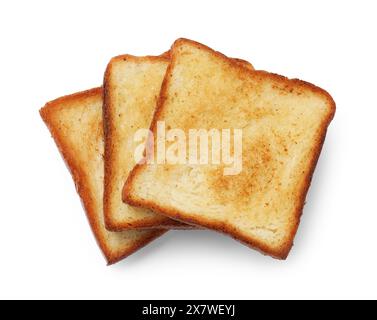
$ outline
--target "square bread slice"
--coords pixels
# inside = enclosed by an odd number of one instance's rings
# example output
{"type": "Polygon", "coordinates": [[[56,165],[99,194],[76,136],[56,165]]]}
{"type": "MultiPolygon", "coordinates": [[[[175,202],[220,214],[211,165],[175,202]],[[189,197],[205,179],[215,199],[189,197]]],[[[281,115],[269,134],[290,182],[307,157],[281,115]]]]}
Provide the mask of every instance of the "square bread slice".
{"type": "Polygon", "coordinates": [[[123,192],[123,200],[132,205],[150,209],[175,219],[223,232],[248,245],[276,258],[285,259],[292,247],[309,186],[325,137],[327,128],[335,113],[335,103],[327,92],[311,84],[298,80],[290,80],[284,77],[262,71],[251,71],[238,65],[223,55],[201,44],[185,39],[178,39],[171,48],[171,62],[165,77],[156,113],[151,128],[155,137],[159,121],[163,121],[166,128],[182,129],[188,138],[190,129],[221,129],[242,130],[242,171],[236,175],[224,175],[225,164],[222,160],[220,165],[209,164],[199,165],[188,162],[181,164],[142,164],[135,167],[125,185],[123,192]]]}
{"type": "Polygon", "coordinates": [[[169,62],[168,54],[160,56],[137,57],[129,55],[124,55],[113,58],[108,65],[104,80],[104,101],[103,110],[105,141],[105,165],[104,210],[105,221],[107,229],[115,231],[136,228],[149,228],[153,227],[166,228],[193,228],[182,223],[144,209],[136,208],[126,204],[122,200],[122,189],[129,174],[135,165],[134,152],[135,147],[134,136],[139,129],[149,128],[156,107],[156,103],[169,62]]]}
{"type": "MultiPolygon", "coordinates": [[[[117,231],[136,228],[140,229],[151,228],[186,229],[190,229],[194,227],[154,213],[148,210],[138,208],[125,204],[122,200],[122,189],[129,174],[135,165],[134,152],[135,148],[140,142],[134,142],[135,133],[139,130],[149,128],[154,114],[162,83],[170,61],[168,52],[160,56],[152,56],[138,57],[130,55],[124,55],[113,58],[108,65],[104,79],[104,100],[103,113],[105,133],[105,174],[104,207],[105,222],[107,229],[117,231]]],[[[252,65],[246,61],[236,58],[237,63],[251,69],[252,65]]]]}
{"type": "Polygon", "coordinates": [[[103,150],[102,97],[102,88],[97,88],[91,90],[63,97],[48,103],[40,111],[41,116],[49,129],[71,173],[79,195],[82,200],[91,228],[100,248],[110,265],[126,257],[166,232],[161,230],[112,232],[107,231],[104,224],[103,213],[103,179],[104,173],[103,150]]]}

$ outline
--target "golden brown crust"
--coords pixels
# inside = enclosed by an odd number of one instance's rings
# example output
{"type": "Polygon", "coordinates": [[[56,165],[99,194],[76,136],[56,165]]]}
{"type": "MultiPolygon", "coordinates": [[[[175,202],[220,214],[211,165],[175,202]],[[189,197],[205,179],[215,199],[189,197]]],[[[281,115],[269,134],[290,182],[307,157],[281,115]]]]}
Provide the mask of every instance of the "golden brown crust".
{"type": "Polygon", "coordinates": [[[240,66],[245,67],[251,70],[255,70],[253,65],[250,62],[243,59],[237,58],[232,58],[232,60],[240,65],[240,66]]]}
{"type": "Polygon", "coordinates": [[[81,199],[85,209],[87,217],[96,240],[108,263],[113,264],[130,255],[153,240],[162,235],[166,231],[158,230],[148,233],[148,235],[141,237],[138,241],[134,241],[133,245],[126,248],[120,252],[112,252],[103,235],[100,229],[100,224],[96,217],[93,197],[88,185],[86,182],[86,178],[84,173],[72,150],[66,147],[65,138],[54,124],[53,118],[55,113],[60,110],[67,107],[70,103],[84,101],[91,98],[96,99],[102,95],[102,88],[96,88],[86,91],[77,93],[59,98],[46,104],[40,111],[40,115],[49,129],[53,138],[55,141],[59,150],[71,173],[78,193],[81,199]]]}
{"type": "Polygon", "coordinates": [[[159,62],[163,61],[168,62],[170,57],[170,51],[168,51],[159,56],[152,56],[138,57],[130,55],[122,55],[112,58],[108,65],[104,75],[103,106],[103,119],[105,143],[104,162],[105,160],[104,197],[104,213],[106,228],[112,231],[120,231],[130,229],[149,229],[153,228],[166,229],[192,229],[195,227],[170,219],[162,218],[157,216],[153,219],[142,219],[130,222],[124,221],[125,222],[114,221],[111,211],[110,202],[110,196],[112,192],[111,187],[113,169],[114,166],[111,147],[112,148],[114,144],[113,137],[113,131],[117,129],[112,126],[114,116],[112,113],[113,108],[110,93],[111,90],[110,85],[111,82],[109,78],[112,71],[112,68],[115,62],[126,60],[133,60],[139,62],[145,61],[148,62],[159,62]]]}
{"type": "Polygon", "coordinates": [[[176,62],[175,49],[181,42],[186,43],[190,43],[200,49],[208,51],[220,58],[228,64],[237,67],[240,73],[248,76],[257,77],[267,77],[274,81],[284,83],[289,90],[294,86],[305,87],[313,92],[322,96],[327,100],[330,107],[330,112],[321,127],[316,147],[312,155],[309,169],[304,180],[305,182],[301,188],[300,195],[300,203],[295,213],[295,219],[294,226],[287,241],[277,250],[270,248],[256,239],[241,234],[230,226],[220,223],[215,223],[204,218],[198,219],[199,218],[189,217],[183,212],[178,211],[170,207],[162,207],[151,201],[144,199],[134,198],[132,192],[132,187],[133,181],[138,173],[141,172],[146,165],[137,165],[130,174],[125,184],[123,191],[123,201],[131,205],[150,209],[154,211],[180,221],[191,224],[200,226],[227,234],[247,245],[262,252],[278,259],[286,259],[293,245],[293,240],[298,227],[304,206],[306,197],[316,165],[320,155],[325,138],[327,129],[335,114],[336,108],[335,102],[329,94],[324,90],[310,83],[295,79],[291,80],[285,77],[263,71],[254,71],[244,67],[239,63],[212,49],[204,45],[194,41],[186,39],[178,39],[173,45],[170,51],[171,61],[162,85],[160,96],[151,126],[151,131],[156,133],[156,125],[164,106],[165,101],[167,97],[167,89],[169,85],[170,75],[176,62]]]}

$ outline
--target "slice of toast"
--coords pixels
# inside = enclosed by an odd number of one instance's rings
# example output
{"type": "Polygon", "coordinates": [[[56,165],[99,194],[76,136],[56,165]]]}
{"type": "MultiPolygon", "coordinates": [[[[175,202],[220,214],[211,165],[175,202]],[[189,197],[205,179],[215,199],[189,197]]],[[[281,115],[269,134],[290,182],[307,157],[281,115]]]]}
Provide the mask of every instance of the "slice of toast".
{"type": "Polygon", "coordinates": [[[129,173],[135,165],[134,154],[134,134],[140,129],[149,127],[156,107],[156,102],[167,67],[169,63],[168,53],[161,56],[136,57],[129,55],[118,56],[112,59],[108,65],[104,80],[104,100],[103,111],[105,139],[105,167],[104,210],[105,221],[107,229],[117,231],[132,228],[148,228],[156,226],[160,228],[186,228],[187,225],[150,211],[130,206],[122,202],[122,189],[129,173]]]}
{"type": "MultiPolygon", "coordinates": [[[[124,55],[113,58],[108,65],[104,80],[104,104],[103,113],[105,132],[105,178],[104,201],[104,211],[106,227],[110,230],[117,231],[133,228],[149,228],[190,229],[194,227],[152,212],[125,204],[122,200],[122,189],[129,174],[135,165],[134,152],[135,148],[140,142],[134,142],[135,133],[140,129],[149,129],[156,107],[156,103],[166,71],[170,61],[168,52],[160,56],[137,57],[129,55],[124,55]]],[[[251,69],[252,65],[246,61],[236,58],[237,63],[251,69]]]]}
{"type": "Polygon", "coordinates": [[[72,175],[78,192],[81,198],[91,227],[98,243],[109,264],[114,263],[131,254],[165,232],[160,230],[114,232],[110,232],[105,229],[103,214],[103,177],[104,173],[103,150],[102,105],[102,89],[98,88],[57,99],[48,103],[40,111],[41,116],[48,127],[72,175]]]}
{"type": "Polygon", "coordinates": [[[171,49],[171,63],[165,77],[156,113],[151,128],[156,137],[157,122],[163,121],[166,128],[180,128],[188,136],[189,129],[234,129],[242,130],[242,156],[232,160],[241,160],[242,170],[236,175],[224,175],[226,166],[222,160],[219,164],[194,165],[189,162],[182,164],[144,164],[136,166],[128,178],[123,191],[123,200],[132,205],[151,209],[172,218],[226,233],[246,244],[276,258],[285,259],[291,249],[313,173],[325,138],[327,128],[335,113],[335,103],[327,92],[311,84],[298,80],[290,80],[284,77],[261,71],[251,71],[241,67],[221,54],[201,44],[185,39],[178,39],[171,49]]]}

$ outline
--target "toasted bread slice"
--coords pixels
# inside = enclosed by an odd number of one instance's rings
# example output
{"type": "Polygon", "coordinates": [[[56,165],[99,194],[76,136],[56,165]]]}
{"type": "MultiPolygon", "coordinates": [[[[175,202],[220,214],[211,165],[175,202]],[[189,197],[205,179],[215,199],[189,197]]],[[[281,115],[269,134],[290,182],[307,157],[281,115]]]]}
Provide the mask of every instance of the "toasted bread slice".
{"type": "Polygon", "coordinates": [[[105,167],[104,210],[105,221],[107,229],[117,231],[132,228],[148,228],[156,226],[160,228],[185,228],[187,225],[150,211],[130,206],[122,202],[122,189],[129,173],[135,165],[134,154],[134,134],[140,129],[149,127],[156,107],[156,102],[169,61],[168,53],[161,56],[136,57],[129,55],[125,55],[113,58],[107,68],[104,80],[104,100],[103,113],[105,133],[105,167]]]}
{"type": "Polygon", "coordinates": [[[181,39],[176,41],[171,50],[171,63],[165,77],[157,109],[151,129],[156,137],[157,121],[164,121],[165,126],[184,130],[187,138],[189,129],[242,129],[242,171],[237,175],[223,175],[226,165],[154,164],[137,165],[128,178],[123,191],[123,200],[132,205],[151,209],[172,218],[226,233],[246,244],[276,258],[285,259],[291,249],[315,166],[318,159],[328,126],[335,113],[335,103],[327,92],[311,84],[298,80],[290,80],[284,77],[261,71],[251,71],[237,65],[233,61],[205,46],[189,40],[181,39]]]}
{"type": "MultiPolygon", "coordinates": [[[[140,129],[149,129],[156,107],[156,103],[169,62],[169,51],[161,56],[136,57],[129,55],[124,55],[113,58],[110,62],[105,73],[104,86],[105,93],[103,110],[105,131],[105,178],[104,201],[104,211],[106,227],[110,230],[117,231],[133,228],[149,228],[190,229],[194,227],[152,212],[125,204],[122,200],[122,189],[129,174],[135,165],[134,152],[135,148],[140,142],[134,142],[134,135],[140,129]]],[[[251,64],[244,60],[236,59],[237,63],[251,69],[253,68],[251,64]]]]}
{"type": "Polygon", "coordinates": [[[114,263],[131,254],[165,232],[161,230],[110,232],[105,229],[103,214],[103,177],[104,173],[103,150],[102,105],[102,89],[98,88],[57,99],[48,103],[39,112],[49,129],[73,177],[78,192],[82,200],[91,227],[97,241],[109,264],[114,263]]]}

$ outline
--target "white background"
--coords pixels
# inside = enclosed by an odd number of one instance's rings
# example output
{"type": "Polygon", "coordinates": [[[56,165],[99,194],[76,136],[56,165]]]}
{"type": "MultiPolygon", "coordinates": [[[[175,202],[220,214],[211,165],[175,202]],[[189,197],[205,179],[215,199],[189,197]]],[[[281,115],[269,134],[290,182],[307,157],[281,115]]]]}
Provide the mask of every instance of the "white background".
{"type": "Polygon", "coordinates": [[[0,1],[0,104],[1,169],[0,192],[0,298],[122,298],[126,299],[219,298],[249,299],[278,298],[377,298],[377,156],[376,145],[377,91],[376,1],[225,1],[39,1],[0,1]],[[129,53],[137,55],[158,54],[168,49],[177,37],[187,37],[204,43],[230,56],[248,59],[258,68],[312,82],[328,90],[337,102],[337,114],[331,126],[315,176],[294,247],[287,261],[277,261],[253,251],[229,238],[210,232],[172,232],[115,266],[107,267],[93,239],[69,174],[38,112],[45,102],[60,96],[100,85],[107,62],[114,55],[129,53]]]}

